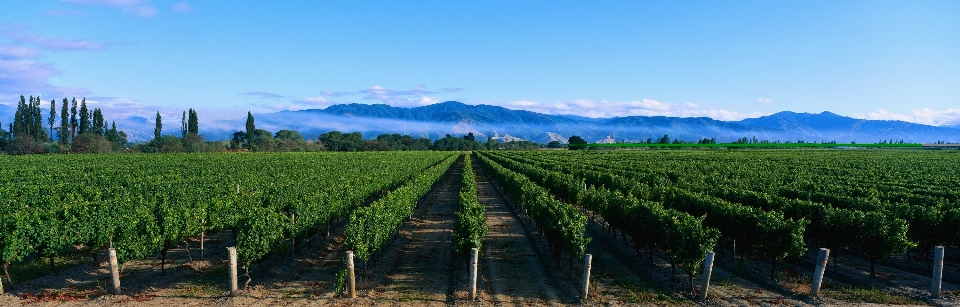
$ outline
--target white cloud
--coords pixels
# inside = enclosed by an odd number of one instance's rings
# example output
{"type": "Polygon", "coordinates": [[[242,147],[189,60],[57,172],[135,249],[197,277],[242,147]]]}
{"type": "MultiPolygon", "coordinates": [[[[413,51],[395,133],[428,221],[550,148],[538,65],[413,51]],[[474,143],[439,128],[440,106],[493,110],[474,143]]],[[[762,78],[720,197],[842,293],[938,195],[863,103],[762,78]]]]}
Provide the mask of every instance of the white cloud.
{"type": "Polygon", "coordinates": [[[877,120],[897,120],[921,124],[938,126],[945,125],[955,125],[960,124],[960,109],[949,108],[945,110],[934,110],[927,107],[922,109],[913,109],[910,114],[900,114],[887,111],[882,109],[864,114],[853,114],[852,117],[864,119],[877,120]]]}
{"type": "Polygon", "coordinates": [[[769,104],[773,103],[773,100],[768,98],[764,98],[760,97],[762,98],[758,98],[757,103],[764,104],[769,104]]]}
{"type": "Polygon", "coordinates": [[[243,95],[256,97],[264,99],[276,99],[285,98],[287,97],[279,94],[277,94],[268,92],[258,91],[250,91],[243,94],[243,95]]]}
{"type": "Polygon", "coordinates": [[[102,47],[100,43],[90,41],[59,38],[49,38],[30,32],[27,26],[0,22],[0,103],[14,103],[19,100],[19,95],[33,95],[61,97],[83,96],[89,94],[87,89],[56,86],[49,82],[49,78],[62,74],[52,63],[43,63],[35,60],[41,56],[41,51],[59,51],[100,50],[102,47]]]}
{"type": "Polygon", "coordinates": [[[326,107],[337,103],[330,100],[323,96],[317,96],[315,97],[311,97],[303,99],[297,100],[295,102],[301,105],[305,105],[317,107],[326,107]]]}
{"type": "MultiPolygon", "coordinates": [[[[145,105],[135,100],[131,99],[111,97],[86,97],[86,102],[89,109],[100,108],[107,120],[124,119],[133,116],[138,116],[145,117],[152,120],[158,111],[165,117],[172,115],[179,115],[179,113],[167,110],[163,110],[160,106],[145,105]]],[[[78,97],[78,103],[82,100],[78,97]]],[[[61,103],[60,98],[57,103],[61,103]]]]}
{"type": "Polygon", "coordinates": [[[343,92],[327,90],[326,90],[322,92],[323,95],[327,97],[338,97],[352,95],[357,94],[357,92],[350,92],[352,91],[343,92]]]}
{"type": "Polygon", "coordinates": [[[29,32],[29,27],[21,25],[17,25],[0,23],[0,37],[9,40],[18,45],[32,45],[42,48],[40,49],[61,51],[68,50],[99,50],[103,48],[102,44],[94,41],[70,39],[58,38],[50,38],[29,32]]]}
{"type": "Polygon", "coordinates": [[[422,106],[438,102],[438,98],[425,96],[436,93],[425,89],[425,86],[419,85],[413,89],[409,90],[395,90],[387,89],[381,86],[377,85],[357,92],[365,95],[360,98],[367,100],[377,100],[384,104],[399,107],[413,107],[422,106]]]}
{"type": "Polygon", "coordinates": [[[172,8],[175,12],[188,12],[192,11],[192,7],[186,2],[180,2],[173,5],[172,8]]]}
{"type": "Polygon", "coordinates": [[[661,116],[684,117],[708,117],[719,120],[738,120],[751,117],[757,117],[765,114],[758,112],[750,112],[746,113],[721,109],[707,109],[691,102],[686,102],[678,104],[666,103],[650,99],[646,99],[623,102],[612,102],[604,100],[599,101],[593,100],[580,99],[548,103],[529,101],[516,101],[498,105],[513,109],[518,109],[547,114],[562,115],[572,115],[597,118],[632,116],[661,116]]]}
{"type": "Polygon", "coordinates": [[[48,16],[61,17],[79,17],[87,15],[85,13],[81,11],[69,10],[51,10],[44,13],[48,16]]]}
{"type": "Polygon", "coordinates": [[[96,5],[117,7],[121,7],[141,5],[145,1],[139,0],[61,0],[64,2],[83,5],[96,5]]]}
{"type": "Polygon", "coordinates": [[[133,11],[137,16],[142,17],[152,17],[156,15],[157,11],[154,7],[150,6],[140,6],[133,10],[133,11]]]}
{"type": "Polygon", "coordinates": [[[110,7],[120,9],[125,13],[135,15],[141,17],[154,17],[157,13],[156,8],[147,1],[139,0],[60,0],[63,2],[79,5],[86,5],[110,7]]]}
{"type": "Polygon", "coordinates": [[[38,50],[21,46],[0,45],[0,59],[9,59],[32,58],[36,58],[39,54],[38,50]]]}

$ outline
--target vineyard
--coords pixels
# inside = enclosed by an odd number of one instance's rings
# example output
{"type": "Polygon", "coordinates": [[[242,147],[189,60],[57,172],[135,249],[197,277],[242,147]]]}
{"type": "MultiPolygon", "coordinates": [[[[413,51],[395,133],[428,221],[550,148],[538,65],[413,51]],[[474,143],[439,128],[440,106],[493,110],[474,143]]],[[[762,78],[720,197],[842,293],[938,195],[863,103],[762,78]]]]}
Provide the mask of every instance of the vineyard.
{"type": "Polygon", "coordinates": [[[660,150],[572,151],[486,151],[469,153],[439,152],[4,156],[0,190],[0,246],[4,289],[26,303],[62,298],[95,304],[117,300],[107,292],[106,249],[116,252],[126,297],[171,303],[228,297],[226,247],[235,247],[241,278],[238,299],[268,305],[287,297],[333,304],[352,299],[363,305],[386,301],[427,305],[472,304],[610,304],[803,305],[865,303],[896,304],[956,304],[960,270],[960,154],[946,151],[892,150],[660,150]],[[946,246],[941,297],[932,298],[929,291],[936,246],[946,246]],[[819,248],[831,250],[820,296],[808,295],[819,248]],[[343,259],[349,250],[356,259],[356,299],[349,298],[351,279],[343,259]],[[706,300],[698,298],[705,269],[714,270],[706,300]],[[479,269],[471,274],[468,261],[471,247],[479,250],[479,269]],[[584,277],[591,275],[588,294],[583,295],[584,277]],[[190,296],[181,293],[199,286],[204,290],[190,296]],[[477,287],[476,302],[469,300],[472,285],[477,287]],[[45,272],[24,274],[26,266],[45,272]],[[592,255],[592,266],[583,264],[586,255],[592,255]],[[711,251],[717,259],[704,262],[711,251]],[[86,278],[89,282],[62,283],[86,278]]]}

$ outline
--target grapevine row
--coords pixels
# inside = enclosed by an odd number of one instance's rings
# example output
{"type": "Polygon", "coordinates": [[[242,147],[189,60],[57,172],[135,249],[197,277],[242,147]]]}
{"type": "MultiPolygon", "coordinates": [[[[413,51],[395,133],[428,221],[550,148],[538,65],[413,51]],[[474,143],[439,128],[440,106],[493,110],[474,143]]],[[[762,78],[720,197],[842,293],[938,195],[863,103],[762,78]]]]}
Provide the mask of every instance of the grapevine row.
{"type": "Polygon", "coordinates": [[[491,158],[506,167],[530,178],[556,195],[563,195],[568,199],[573,199],[585,208],[601,215],[611,228],[630,235],[635,248],[639,255],[640,248],[645,247],[652,253],[653,248],[662,249],[671,259],[671,264],[680,264],[691,278],[700,267],[706,253],[713,250],[720,235],[719,231],[702,225],[705,215],[698,218],[686,213],[671,209],[666,209],[658,202],[637,199],[633,195],[609,190],[604,187],[592,186],[586,189],[581,188],[585,179],[564,173],[550,170],[529,164],[522,163],[492,153],[491,158]]]}
{"type": "Polygon", "coordinates": [[[482,246],[482,242],[489,230],[485,218],[485,207],[478,200],[476,181],[475,174],[472,168],[471,155],[467,155],[463,164],[463,178],[461,184],[461,190],[459,196],[459,207],[455,214],[458,217],[454,224],[454,232],[452,236],[452,246],[454,252],[461,255],[466,256],[472,248],[480,249],[482,246]]]}
{"type": "Polygon", "coordinates": [[[384,247],[398,231],[405,218],[412,215],[415,208],[421,198],[428,193],[431,189],[450,168],[453,163],[457,160],[458,156],[454,155],[446,159],[442,162],[422,172],[405,185],[390,192],[385,196],[366,207],[360,208],[351,214],[347,225],[344,245],[346,249],[354,251],[356,256],[365,262],[375,253],[384,247]]]}
{"type": "Polygon", "coordinates": [[[511,198],[532,217],[547,239],[553,249],[576,259],[583,257],[590,239],[585,237],[587,217],[573,206],[559,201],[552,197],[549,191],[535,184],[526,176],[510,170],[491,160],[484,153],[477,156],[491,175],[511,198]]]}

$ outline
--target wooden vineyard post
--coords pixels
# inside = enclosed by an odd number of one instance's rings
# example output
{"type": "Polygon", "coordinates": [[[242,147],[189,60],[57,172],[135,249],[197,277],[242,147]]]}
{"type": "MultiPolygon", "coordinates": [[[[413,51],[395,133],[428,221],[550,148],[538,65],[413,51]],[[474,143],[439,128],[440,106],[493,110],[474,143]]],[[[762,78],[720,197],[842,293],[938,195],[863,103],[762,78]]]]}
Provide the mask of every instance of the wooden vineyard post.
{"type": "MultiPolygon", "coordinates": [[[[294,234],[291,231],[291,238],[290,236],[291,242],[291,259],[294,260],[296,259],[296,243],[294,234]]],[[[295,214],[291,213],[290,214],[291,224],[295,226],[295,214]]]]}
{"type": "Polygon", "coordinates": [[[230,294],[234,297],[238,296],[238,287],[237,264],[237,255],[235,247],[227,247],[228,252],[229,256],[229,272],[230,294]]]}
{"type": "Polygon", "coordinates": [[[203,261],[204,259],[204,247],[205,231],[202,231],[200,237],[200,261],[203,261]]]}
{"type": "Polygon", "coordinates": [[[120,281],[119,271],[117,258],[116,254],[116,250],[113,248],[109,248],[108,252],[109,258],[109,263],[112,279],[113,293],[117,295],[121,294],[120,281]]]}
{"type": "Polygon", "coordinates": [[[590,272],[591,270],[592,254],[586,254],[584,258],[583,282],[582,300],[587,300],[589,293],[590,272]]]}
{"type": "Polygon", "coordinates": [[[708,251],[703,265],[702,283],[699,295],[699,299],[703,300],[706,299],[708,291],[710,279],[712,274],[713,265],[715,253],[712,251],[708,251]]]}
{"type": "Polygon", "coordinates": [[[4,291],[2,283],[2,278],[0,278],[0,295],[4,294],[4,291]]]}
{"type": "Polygon", "coordinates": [[[238,183],[236,186],[236,194],[240,194],[240,186],[238,183]]]}
{"type": "Polygon", "coordinates": [[[349,283],[349,287],[348,291],[349,291],[350,298],[356,298],[355,278],[354,265],[353,256],[354,256],[352,251],[347,251],[346,254],[349,283]]]}
{"type": "Polygon", "coordinates": [[[822,284],[822,280],[829,257],[830,250],[825,248],[820,248],[819,254],[817,260],[816,266],[812,283],[810,295],[812,297],[816,297],[819,295],[819,291],[822,284]]]}
{"type": "Polygon", "coordinates": [[[942,284],[941,283],[943,266],[944,264],[944,246],[936,246],[934,253],[934,260],[933,273],[931,294],[933,298],[940,298],[942,284]]]}
{"type": "Polygon", "coordinates": [[[471,251],[470,262],[471,260],[470,267],[471,293],[470,299],[475,300],[477,296],[476,293],[477,293],[478,259],[478,248],[472,248],[471,251]]]}

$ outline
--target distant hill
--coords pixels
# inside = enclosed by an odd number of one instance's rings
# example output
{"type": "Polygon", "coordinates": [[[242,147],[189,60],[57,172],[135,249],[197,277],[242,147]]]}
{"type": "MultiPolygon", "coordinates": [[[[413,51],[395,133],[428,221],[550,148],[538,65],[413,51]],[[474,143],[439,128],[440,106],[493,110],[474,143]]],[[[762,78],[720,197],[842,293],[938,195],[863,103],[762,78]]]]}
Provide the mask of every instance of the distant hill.
{"type": "MultiPolygon", "coordinates": [[[[609,137],[616,140],[640,141],[648,138],[657,139],[666,134],[672,139],[691,141],[707,138],[715,138],[720,142],[729,142],[744,137],[766,140],[797,141],[877,142],[881,140],[903,140],[911,143],[960,142],[960,130],[956,127],[939,127],[898,121],[857,119],[826,112],[817,114],[785,112],[737,121],[721,121],[704,117],[688,118],[657,116],[637,116],[606,118],[589,118],[566,115],[551,115],[487,105],[470,105],[451,101],[414,108],[402,108],[381,104],[342,104],[320,109],[254,114],[258,128],[275,132],[281,129],[299,130],[304,137],[315,138],[321,134],[334,130],[345,132],[361,131],[367,139],[383,133],[397,133],[436,139],[448,134],[460,136],[472,132],[478,139],[485,140],[488,136],[504,140],[529,140],[544,143],[553,140],[565,141],[572,135],[578,135],[593,143],[609,137]]],[[[209,140],[226,140],[245,127],[245,118],[200,123],[200,132],[209,140]]],[[[117,121],[118,128],[127,132],[131,141],[152,139],[154,125],[149,118],[131,117],[117,121]]],[[[0,105],[0,121],[5,125],[12,119],[15,108],[0,105]]],[[[166,133],[178,132],[178,126],[164,129],[166,133]]]]}

